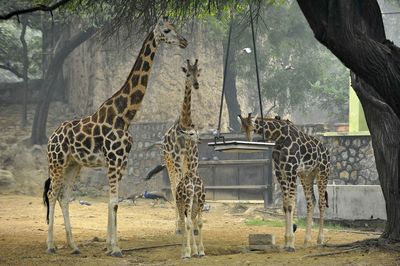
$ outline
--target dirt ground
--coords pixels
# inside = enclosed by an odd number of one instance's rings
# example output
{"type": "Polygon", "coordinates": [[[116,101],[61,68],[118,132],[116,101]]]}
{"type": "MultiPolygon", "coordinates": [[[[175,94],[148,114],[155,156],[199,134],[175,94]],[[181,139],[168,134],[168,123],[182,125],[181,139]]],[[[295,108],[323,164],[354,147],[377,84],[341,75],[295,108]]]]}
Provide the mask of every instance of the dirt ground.
{"type": "MultiPolygon", "coordinates": [[[[46,253],[46,241],[47,227],[45,221],[45,209],[39,197],[19,196],[0,196],[0,265],[170,265],[333,265],[400,265],[400,254],[396,252],[384,251],[373,248],[366,250],[321,257],[305,257],[313,254],[329,252],[334,252],[335,248],[319,247],[302,248],[304,229],[298,229],[296,233],[296,252],[288,253],[281,250],[272,252],[248,252],[248,235],[252,233],[275,233],[277,245],[281,247],[283,243],[283,227],[255,226],[246,225],[246,219],[261,218],[263,214],[252,210],[262,206],[252,204],[249,210],[243,213],[235,211],[235,204],[211,203],[211,210],[204,215],[204,241],[206,257],[187,260],[180,260],[181,245],[129,251],[124,251],[124,258],[113,258],[105,255],[104,251],[106,234],[107,210],[107,199],[84,199],[90,202],[91,206],[79,205],[79,199],[71,202],[70,211],[74,237],[81,250],[81,255],[71,255],[69,248],[65,247],[66,241],[61,211],[57,206],[56,212],[55,237],[58,250],[56,255],[46,253]]],[[[146,200],[140,200],[134,205],[128,202],[121,202],[118,211],[118,230],[120,246],[123,250],[157,245],[181,243],[181,237],[174,235],[174,209],[169,203],[161,204],[146,200]]],[[[325,229],[326,241],[332,244],[352,242],[368,238],[376,238],[378,234],[334,229],[325,229]]],[[[316,239],[317,230],[313,228],[313,239],[316,239]]]]}

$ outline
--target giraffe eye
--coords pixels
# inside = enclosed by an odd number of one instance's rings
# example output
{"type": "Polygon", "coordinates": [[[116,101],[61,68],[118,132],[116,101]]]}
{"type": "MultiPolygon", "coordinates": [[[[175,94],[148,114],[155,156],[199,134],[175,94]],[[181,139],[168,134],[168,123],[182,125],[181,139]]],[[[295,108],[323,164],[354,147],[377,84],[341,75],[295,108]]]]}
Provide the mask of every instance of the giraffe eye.
{"type": "Polygon", "coordinates": [[[163,32],[166,34],[167,34],[172,30],[168,29],[165,29],[163,32]]]}

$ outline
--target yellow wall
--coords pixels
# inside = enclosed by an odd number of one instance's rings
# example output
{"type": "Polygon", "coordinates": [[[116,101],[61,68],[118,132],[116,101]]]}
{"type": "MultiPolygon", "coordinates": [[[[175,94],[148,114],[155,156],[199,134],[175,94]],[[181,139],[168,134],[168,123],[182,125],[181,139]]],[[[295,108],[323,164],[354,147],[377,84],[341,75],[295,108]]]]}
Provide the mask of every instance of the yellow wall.
{"type": "Polygon", "coordinates": [[[366,121],[363,109],[361,104],[355,92],[351,86],[350,84],[349,89],[349,132],[353,132],[368,131],[368,127],[366,121]]]}

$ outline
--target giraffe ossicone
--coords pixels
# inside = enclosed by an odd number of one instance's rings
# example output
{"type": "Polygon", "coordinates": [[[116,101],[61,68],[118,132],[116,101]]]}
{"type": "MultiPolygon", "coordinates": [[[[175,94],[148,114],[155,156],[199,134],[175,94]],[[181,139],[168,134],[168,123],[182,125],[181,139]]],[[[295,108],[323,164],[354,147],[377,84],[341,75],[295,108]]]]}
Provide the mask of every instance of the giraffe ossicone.
{"type": "Polygon", "coordinates": [[[72,248],[74,254],[79,254],[79,250],[73,239],[69,217],[69,196],[72,186],[82,167],[97,167],[102,166],[108,168],[109,194],[107,237],[106,245],[108,255],[119,257],[123,254],[118,246],[117,229],[118,191],[119,182],[125,172],[133,139],[128,130],[130,124],[140,107],[146,90],[155,55],[159,45],[164,42],[184,48],[189,44],[181,35],[177,33],[174,26],[167,18],[162,17],[145,39],[138,56],[123,86],[115,94],[105,101],[93,115],[77,120],[63,122],[49,138],[48,147],[49,179],[45,181],[44,194],[44,201],[47,206],[48,234],[47,242],[48,252],[55,253],[54,234],[53,230],[54,224],[54,211],[56,202],[58,199],[62,210],[68,245],[72,248]]]}
{"type": "Polygon", "coordinates": [[[319,193],[319,209],[320,213],[319,228],[317,243],[322,245],[324,238],[323,228],[325,207],[328,207],[328,197],[326,189],[330,172],[330,157],[329,152],[319,140],[312,136],[306,134],[300,130],[289,120],[283,120],[279,117],[262,119],[260,118],[253,119],[250,114],[246,117],[238,116],[241,122],[242,128],[248,138],[252,136],[251,132],[262,135],[264,131],[264,136],[267,141],[274,141],[276,144],[272,153],[273,160],[276,177],[281,187],[283,200],[283,207],[286,222],[285,229],[285,244],[284,246],[287,251],[294,251],[293,213],[295,208],[296,196],[296,181],[299,176],[304,191],[307,204],[307,224],[304,245],[309,246],[311,242],[311,231],[315,200],[314,190],[313,185],[316,180],[319,193]]]}

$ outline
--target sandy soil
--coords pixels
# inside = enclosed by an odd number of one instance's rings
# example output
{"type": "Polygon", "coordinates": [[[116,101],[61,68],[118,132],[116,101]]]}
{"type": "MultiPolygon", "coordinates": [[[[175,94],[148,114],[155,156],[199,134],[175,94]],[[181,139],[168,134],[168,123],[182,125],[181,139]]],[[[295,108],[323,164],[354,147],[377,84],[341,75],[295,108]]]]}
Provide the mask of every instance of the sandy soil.
{"type": "MultiPolygon", "coordinates": [[[[299,228],[296,234],[296,252],[288,253],[283,251],[267,252],[251,252],[247,250],[248,238],[249,233],[275,233],[277,245],[283,246],[283,227],[249,226],[245,224],[245,220],[255,216],[257,212],[235,213],[233,204],[211,203],[211,211],[205,214],[204,238],[206,257],[187,260],[180,260],[180,245],[132,251],[124,251],[124,258],[113,258],[105,255],[103,249],[105,245],[107,213],[107,199],[87,199],[93,206],[84,206],[79,204],[77,200],[72,202],[70,210],[74,237],[81,249],[82,255],[70,255],[70,249],[65,247],[66,242],[61,211],[57,206],[56,213],[55,238],[58,249],[57,254],[46,254],[46,241],[47,227],[45,223],[45,210],[39,197],[17,196],[0,196],[0,265],[168,265],[321,265],[400,265],[400,253],[372,249],[322,257],[304,257],[311,254],[336,251],[332,248],[320,247],[301,248],[305,230],[299,228]]],[[[153,205],[152,201],[141,200],[136,205],[126,202],[121,203],[118,212],[118,229],[121,249],[127,249],[181,242],[181,237],[173,235],[174,227],[174,211],[170,203],[153,205]]],[[[368,238],[375,238],[376,234],[345,232],[340,230],[326,229],[326,240],[330,243],[346,243],[368,238]]],[[[316,239],[316,230],[313,230],[313,239],[316,239]]]]}

